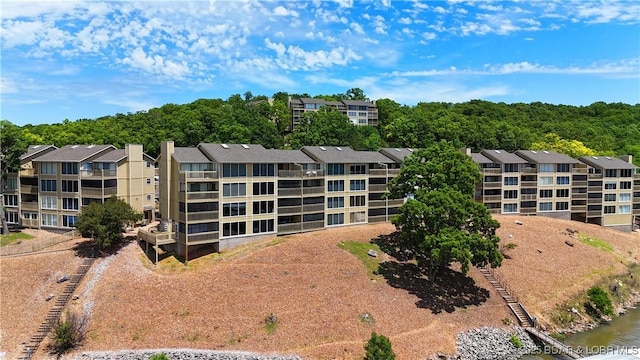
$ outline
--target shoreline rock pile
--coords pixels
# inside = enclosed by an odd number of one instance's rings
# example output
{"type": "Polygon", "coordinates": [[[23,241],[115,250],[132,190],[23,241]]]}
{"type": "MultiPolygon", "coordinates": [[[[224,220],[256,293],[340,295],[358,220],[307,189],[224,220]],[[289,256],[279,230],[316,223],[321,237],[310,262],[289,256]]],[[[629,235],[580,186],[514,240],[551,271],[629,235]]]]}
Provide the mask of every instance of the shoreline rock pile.
{"type": "Polygon", "coordinates": [[[164,353],[170,360],[301,360],[301,357],[293,356],[270,354],[259,354],[247,352],[227,351],[216,351],[183,349],[155,349],[153,350],[119,351],[115,352],[85,352],[75,357],[75,360],[148,360],[152,355],[164,353]]]}
{"type": "Polygon", "coordinates": [[[523,328],[517,327],[513,327],[510,329],[504,329],[492,327],[482,327],[459,334],[457,338],[457,355],[460,359],[469,360],[514,360],[518,359],[524,355],[534,353],[539,351],[538,347],[523,328]],[[511,338],[515,336],[520,340],[521,345],[517,347],[512,343],[511,338]]]}

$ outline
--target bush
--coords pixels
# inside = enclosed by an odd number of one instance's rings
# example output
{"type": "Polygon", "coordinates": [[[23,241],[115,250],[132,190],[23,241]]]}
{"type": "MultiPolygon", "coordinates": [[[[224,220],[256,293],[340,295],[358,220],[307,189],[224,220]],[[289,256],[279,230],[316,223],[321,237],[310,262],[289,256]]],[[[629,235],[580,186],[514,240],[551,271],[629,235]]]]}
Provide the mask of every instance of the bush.
{"type": "Polygon", "coordinates": [[[518,336],[514,335],[512,335],[509,340],[513,346],[517,348],[521,348],[523,345],[522,341],[518,336]]]}
{"type": "Polygon", "coordinates": [[[608,294],[600,287],[594,286],[587,291],[588,298],[598,312],[603,315],[614,315],[612,302],[608,294]]]}
{"type": "Polygon", "coordinates": [[[59,319],[53,326],[51,336],[52,340],[51,344],[51,348],[54,353],[61,354],[81,344],[84,339],[88,324],[88,318],[68,311],[65,315],[64,321],[59,319]]]}
{"type": "Polygon", "coordinates": [[[383,335],[379,335],[374,332],[372,332],[371,336],[367,343],[364,347],[366,352],[365,360],[395,360],[395,353],[393,352],[389,338],[383,335]]]}
{"type": "Polygon", "coordinates": [[[159,354],[155,354],[150,357],[149,360],[169,360],[169,358],[165,353],[161,353],[159,354]]]}
{"type": "Polygon", "coordinates": [[[278,324],[278,320],[276,316],[272,313],[271,314],[267,316],[264,320],[265,327],[265,331],[270,335],[274,333],[276,329],[278,324]]]}

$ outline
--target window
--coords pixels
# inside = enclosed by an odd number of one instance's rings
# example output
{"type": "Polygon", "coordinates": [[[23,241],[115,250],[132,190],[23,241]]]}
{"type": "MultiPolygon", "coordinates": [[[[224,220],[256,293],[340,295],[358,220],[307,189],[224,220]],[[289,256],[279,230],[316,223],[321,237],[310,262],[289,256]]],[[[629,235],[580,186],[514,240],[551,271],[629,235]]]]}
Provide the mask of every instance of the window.
{"type": "Polygon", "coordinates": [[[343,208],[344,206],[344,197],[328,197],[327,200],[327,208],[343,208]]]}
{"type": "Polygon", "coordinates": [[[253,164],[253,175],[254,177],[265,176],[274,176],[274,164],[253,164]]]}
{"type": "Polygon", "coordinates": [[[553,197],[553,190],[540,190],[539,193],[539,197],[542,198],[549,198],[553,197]]]}
{"type": "Polygon", "coordinates": [[[78,210],[78,199],[76,198],[63,198],[62,201],[62,209],[67,210],[78,210]]]}
{"type": "Polygon", "coordinates": [[[57,198],[52,196],[42,196],[41,199],[41,208],[44,209],[57,209],[57,198]]]}
{"type": "Polygon", "coordinates": [[[328,181],[327,182],[327,191],[329,192],[333,192],[344,191],[344,180],[330,180],[328,181]]]}
{"type": "Polygon", "coordinates": [[[224,197],[245,196],[246,194],[246,184],[244,183],[229,183],[227,184],[223,184],[223,195],[224,197]]]}
{"type": "Polygon", "coordinates": [[[570,172],[570,165],[568,164],[557,164],[556,167],[556,172],[561,173],[565,173],[570,172]]]}
{"type": "Polygon", "coordinates": [[[631,169],[620,169],[620,177],[631,177],[633,173],[633,170],[631,169]]]}
{"type": "Polygon", "coordinates": [[[57,227],[58,225],[57,219],[58,221],[58,219],[56,214],[49,214],[43,213],[41,218],[41,222],[42,226],[52,226],[57,227]]]}
{"type": "Polygon", "coordinates": [[[503,204],[503,213],[516,213],[518,210],[518,205],[516,204],[503,204]]]}
{"type": "Polygon", "coordinates": [[[18,206],[18,195],[4,195],[4,205],[7,206],[18,206]]]}
{"type": "Polygon", "coordinates": [[[146,178],[146,184],[149,185],[151,184],[151,179],[150,178],[146,178]]]}
{"type": "Polygon", "coordinates": [[[273,219],[269,219],[267,220],[261,220],[253,221],[253,234],[258,233],[273,232],[274,230],[274,221],[273,219]]]}
{"type": "Polygon", "coordinates": [[[63,227],[74,227],[77,220],[77,216],[65,215],[62,216],[63,223],[63,227]]]}
{"type": "Polygon", "coordinates": [[[605,182],[604,188],[607,190],[612,190],[616,189],[617,185],[616,182],[605,182]]]}
{"type": "Polygon", "coordinates": [[[504,164],[504,172],[519,172],[519,165],[517,164],[504,164]]]}
{"type": "Polygon", "coordinates": [[[539,204],[539,211],[552,211],[553,207],[552,206],[552,202],[542,202],[540,203],[539,204]]]}
{"type": "Polygon", "coordinates": [[[617,170],[615,169],[605,169],[605,172],[604,177],[617,177],[617,170]]]}
{"type": "Polygon", "coordinates": [[[7,178],[6,181],[5,188],[9,190],[16,190],[17,188],[17,178],[11,177],[12,178],[7,178]]]}
{"type": "Polygon", "coordinates": [[[38,218],[38,214],[37,213],[29,212],[23,212],[23,219],[30,220],[36,220],[38,218]]]}
{"type": "Polygon", "coordinates": [[[223,177],[246,177],[246,164],[230,163],[226,164],[223,164],[223,177]]]}
{"type": "Polygon", "coordinates": [[[273,213],[274,211],[274,201],[256,201],[254,202],[253,203],[253,214],[260,214],[273,213]]]}
{"type": "Polygon", "coordinates": [[[204,233],[215,232],[219,231],[219,223],[217,222],[208,222],[210,223],[189,224],[188,227],[188,234],[195,234],[204,233]]]}
{"type": "Polygon", "coordinates": [[[147,161],[146,163],[146,167],[149,168],[151,167],[151,162],[147,161]]]}
{"type": "Polygon", "coordinates": [[[339,164],[329,163],[331,164],[327,164],[327,175],[344,175],[345,171],[344,164],[339,164]]]}
{"type": "Polygon", "coordinates": [[[539,185],[552,185],[553,183],[553,177],[549,176],[544,176],[539,178],[539,185]]]}
{"type": "Polygon", "coordinates": [[[539,164],[538,169],[539,167],[539,172],[553,172],[553,164],[539,164]]]}
{"type": "Polygon", "coordinates": [[[361,223],[366,222],[366,215],[365,211],[361,211],[357,212],[351,212],[350,215],[350,223],[361,223]]]}
{"type": "Polygon", "coordinates": [[[350,180],[350,190],[353,191],[362,191],[366,190],[366,180],[350,180]]]}
{"type": "Polygon", "coordinates": [[[504,185],[508,185],[506,186],[513,185],[518,185],[518,177],[504,177],[503,181],[504,185]]]}
{"type": "Polygon", "coordinates": [[[350,196],[350,205],[351,207],[366,206],[366,197],[363,195],[359,195],[357,196],[350,196]]]}
{"type": "Polygon", "coordinates": [[[150,194],[147,194],[146,197],[146,201],[151,201],[152,198],[150,194]]]}
{"type": "Polygon", "coordinates": [[[274,182],[261,182],[257,183],[253,183],[253,195],[270,195],[274,194],[274,182]]]}
{"type": "Polygon", "coordinates": [[[556,202],[556,210],[568,210],[569,207],[569,203],[567,202],[556,202]]]}
{"type": "Polygon", "coordinates": [[[619,214],[630,214],[631,212],[631,206],[629,205],[620,205],[619,208],[619,214]]]}
{"type": "Polygon", "coordinates": [[[559,185],[566,185],[570,184],[570,177],[568,176],[558,176],[556,180],[556,184],[559,185]]]}
{"type": "Polygon", "coordinates": [[[619,195],[619,201],[622,202],[627,202],[631,201],[631,193],[622,193],[620,194],[619,195]]]}
{"type": "Polygon", "coordinates": [[[74,174],[74,175],[78,174],[78,163],[62,163],[61,166],[61,173],[64,174],[74,174]]]}
{"type": "Polygon", "coordinates": [[[615,201],[616,201],[616,194],[604,194],[604,201],[610,202],[615,201]]]}
{"type": "Polygon", "coordinates": [[[244,222],[234,222],[232,223],[227,223],[223,224],[223,236],[232,236],[245,235],[246,233],[246,223],[244,222]]]}
{"type": "Polygon", "coordinates": [[[348,116],[351,117],[356,117],[356,113],[357,115],[356,111],[348,111],[348,116]]]}
{"type": "Polygon", "coordinates": [[[181,163],[180,166],[180,171],[196,171],[200,172],[207,171],[215,171],[217,168],[214,163],[213,166],[209,163],[181,163]]]}
{"type": "MultiPolygon", "coordinates": [[[[631,189],[631,182],[629,181],[621,181],[620,184],[620,189],[631,189]]],[[[614,188],[615,190],[615,187],[614,188]]]]}
{"type": "Polygon", "coordinates": [[[340,214],[328,214],[327,217],[327,224],[328,226],[335,225],[344,224],[344,214],[342,213],[338,213],[340,214]]]}
{"type": "Polygon", "coordinates": [[[42,179],[40,185],[40,191],[53,192],[57,191],[56,190],[56,180],[46,180],[42,179]]]}
{"type": "Polygon", "coordinates": [[[5,218],[7,222],[8,223],[17,224],[19,221],[19,216],[17,212],[5,212],[5,218]]]}
{"type": "Polygon", "coordinates": [[[517,199],[518,197],[518,190],[505,190],[503,193],[503,198],[506,199],[517,199]]]}
{"type": "Polygon", "coordinates": [[[366,174],[366,166],[362,164],[357,164],[359,165],[351,165],[350,168],[350,174],[366,174]]]}
{"type": "Polygon", "coordinates": [[[569,197],[569,189],[557,189],[556,192],[556,197],[561,198],[565,198],[569,197]]]}
{"type": "Polygon", "coordinates": [[[49,175],[54,175],[57,173],[56,169],[57,171],[56,163],[44,162],[40,164],[40,174],[49,175]]]}
{"type": "Polygon", "coordinates": [[[604,213],[607,214],[615,214],[615,206],[604,206],[604,213]]]}
{"type": "Polygon", "coordinates": [[[239,202],[237,203],[229,203],[223,204],[223,216],[225,217],[236,216],[241,216],[246,215],[246,202],[239,202]]]}
{"type": "Polygon", "coordinates": [[[62,192],[68,192],[77,193],[78,191],[78,181],[76,180],[61,180],[61,188],[62,192]]]}

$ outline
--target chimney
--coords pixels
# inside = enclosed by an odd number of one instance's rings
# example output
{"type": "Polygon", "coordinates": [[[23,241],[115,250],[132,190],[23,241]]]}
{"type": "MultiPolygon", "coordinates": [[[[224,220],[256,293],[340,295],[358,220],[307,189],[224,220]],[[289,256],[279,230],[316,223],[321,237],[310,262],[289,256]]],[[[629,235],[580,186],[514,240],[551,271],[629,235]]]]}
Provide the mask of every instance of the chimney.
{"type": "Polygon", "coordinates": [[[629,154],[630,155],[623,155],[619,156],[620,159],[631,164],[633,159],[632,160],[633,155],[629,154]]]}
{"type": "Polygon", "coordinates": [[[161,230],[171,231],[171,223],[172,223],[170,211],[170,204],[173,199],[170,198],[172,183],[171,177],[172,173],[171,165],[172,161],[172,155],[174,151],[174,141],[165,141],[161,143],[161,152],[159,166],[159,185],[160,189],[159,192],[160,204],[161,222],[160,226],[161,230]]]}

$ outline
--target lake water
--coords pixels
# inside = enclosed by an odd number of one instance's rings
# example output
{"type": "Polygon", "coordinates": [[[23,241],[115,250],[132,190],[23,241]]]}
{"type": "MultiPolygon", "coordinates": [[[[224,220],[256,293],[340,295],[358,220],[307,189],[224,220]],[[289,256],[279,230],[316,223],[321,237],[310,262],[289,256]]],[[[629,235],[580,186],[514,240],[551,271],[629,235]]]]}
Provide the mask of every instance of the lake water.
{"type": "MultiPolygon", "coordinates": [[[[571,335],[566,338],[562,342],[575,348],[586,349],[590,355],[602,354],[613,349],[623,350],[640,358],[640,308],[628,311],[629,312],[616,318],[610,322],[604,324],[595,329],[577,334],[571,335]]],[[[562,357],[556,357],[545,355],[527,355],[521,359],[528,360],[534,360],[565,359],[562,357]]]]}

